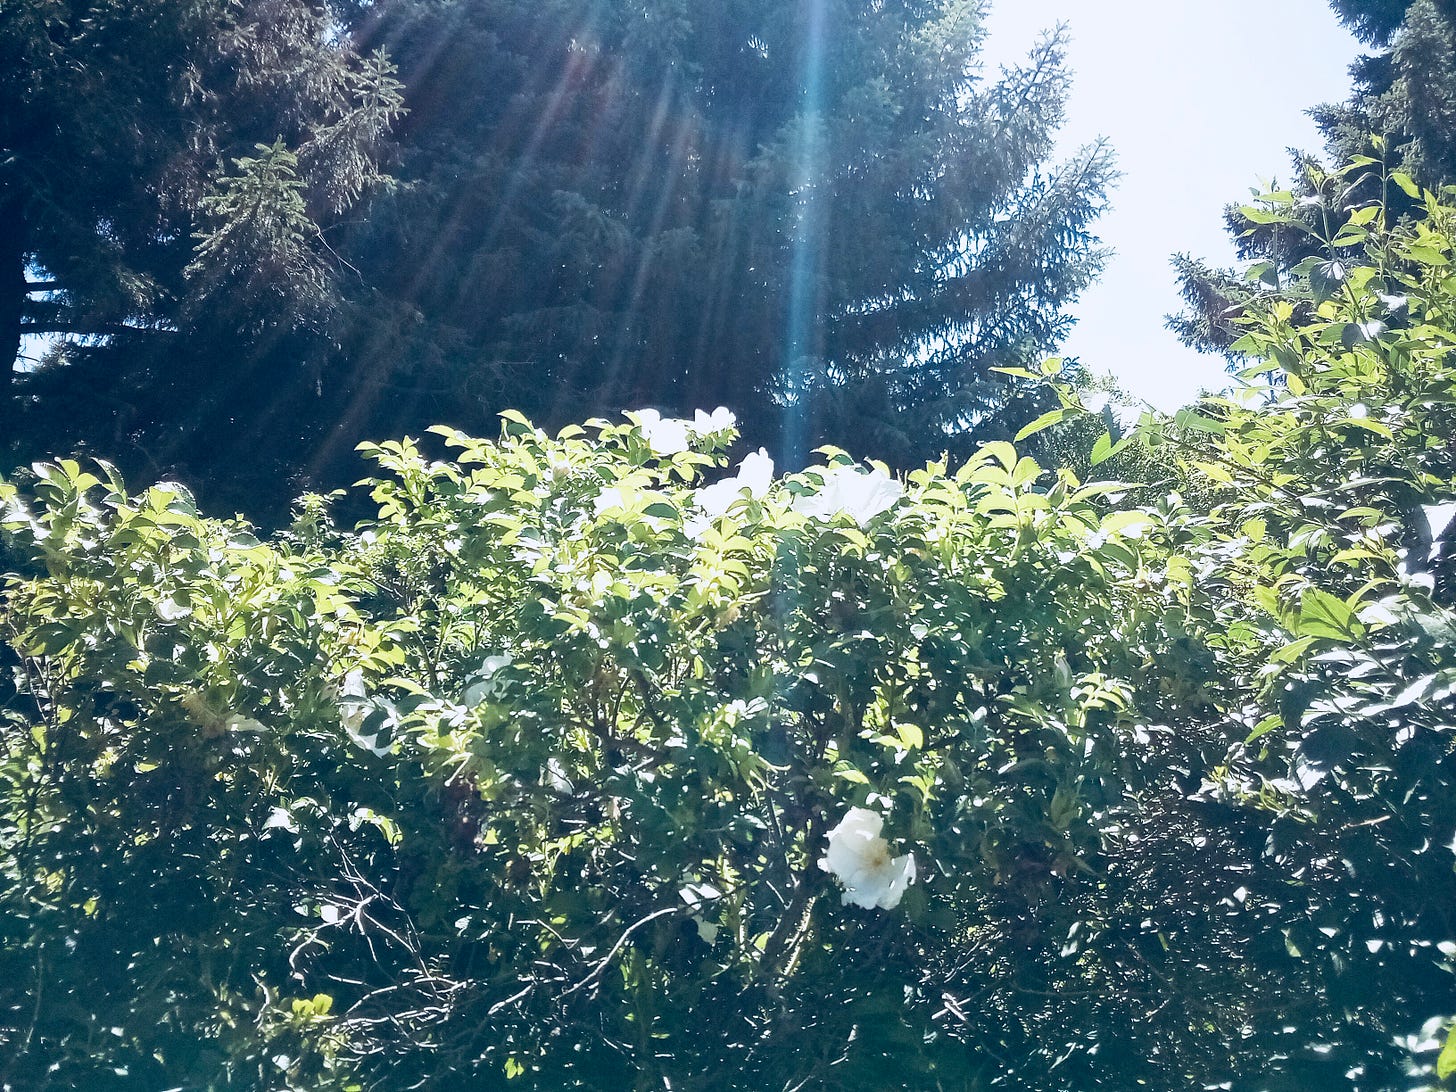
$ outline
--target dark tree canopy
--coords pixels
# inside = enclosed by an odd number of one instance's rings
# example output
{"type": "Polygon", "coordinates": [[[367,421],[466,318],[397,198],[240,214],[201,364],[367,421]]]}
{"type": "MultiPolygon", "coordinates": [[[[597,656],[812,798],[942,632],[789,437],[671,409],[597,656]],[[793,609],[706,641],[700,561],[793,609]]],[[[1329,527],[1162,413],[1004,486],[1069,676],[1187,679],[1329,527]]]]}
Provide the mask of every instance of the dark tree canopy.
{"type": "Polygon", "coordinates": [[[981,70],[982,1],[735,0],[690,11],[651,0],[400,0],[328,9],[299,0],[253,0],[248,5],[105,7],[95,18],[30,2],[0,30],[8,54],[42,59],[7,67],[0,95],[21,105],[6,121],[5,209],[13,224],[11,332],[63,329],[79,336],[23,381],[28,458],[75,445],[117,458],[134,474],[180,476],[212,503],[271,520],[298,490],[349,481],[359,440],[420,430],[437,421],[488,431],[497,412],[517,406],[547,425],[649,404],[680,412],[726,404],[744,420],[748,439],[790,457],[824,441],[865,443],[902,464],[1015,428],[1036,411],[1036,399],[992,367],[1023,365],[1054,350],[1071,322],[1064,309],[1100,268],[1101,250],[1091,228],[1111,177],[1110,153],[1092,146],[1060,166],[1048,162],[1068,87],[1059,38],[1045,39],[1011,72],[981,70]],[[376,188],[387,129],[396,185],[376,188]]]}
{"type": "MultiPolygon", "coordinates": [[[[380,180],[380,143],[400,109],[399,88],[386,57],[356,52],[328,7],[312,0],[61,2],[22,1],[0,8],[0,355],[6,360],[0,414],[11,415],[15,359],[25,336],[60,335],[74,340],[53,352],[26,393],[41,399],[31,431],[48,434],[71,415],[45,398],[56,387],[98,395],[85,419],[109,414],[118,432],[127,428],[117,404],[130,400],[132,413],[179,414],[184,407],[131,396],[141,374],[167,365],[179,330],[213,337],[213,370],[222,372],[260,331],[320,326],[335,294],[324,231],[380,180]],[[90,374],[81,358],[101,356],[90,374]]],[[[82,429],[77,436],[105,446],[105,437],[82,429]]]]}
{"type": "Polygon", "coordinates": [[[1330,0],[1332,7],[1342,23],[1363,41],[1373,46],[1384,47],[1400,25],[1412,0],[1330,0]]]}
{"type": "Polygon", "coordinates": [[[1445,0],[1418,0],[1399,3],[1351,3],[1347,0],[1335,7],[1360,14],[1361,20],[1350,25],[1378,51],[1357,60],[1351,70],[1355,91],[1345,103],[1321,106],[1313,114],[1327,139],[1333,159],[1368,152],[1372,133],[1388,138],[1399,165],[1427,184],[1436,185],[1456,179],[1456,46],[1456,7],[1445,0]]]}
{"type": "Polygon", "coordinates": [[[784,3],[741,0],[685,12],[670,4],[477,1],[383,6],[371,32],[399,61],[409,103],[399,189],[381,199],[349,249],[369,285],[343,353],[365,377],[410,371],[423,388],[449,390],[452,414],[472,424],[508,404],[550,421],[650,404],[681,410],[725,404],[742,414],[755,439],[774,440],[787,403],[801,442],[877,429],[887,457],[915,458],[946,445],[948,433],[995,416],[1007,405],[1008,386],[986,370],[1053,349],[1070,322],[1061,311],[1097,270],[1100,253],[1088,227],[1102,205],[1110,158],[1098,147],[1059,168],[1045,165],[1068,85],[1057,40],[1041,43],[1022,67],[997,79],[977,69],[981,3],[784,3]]]}

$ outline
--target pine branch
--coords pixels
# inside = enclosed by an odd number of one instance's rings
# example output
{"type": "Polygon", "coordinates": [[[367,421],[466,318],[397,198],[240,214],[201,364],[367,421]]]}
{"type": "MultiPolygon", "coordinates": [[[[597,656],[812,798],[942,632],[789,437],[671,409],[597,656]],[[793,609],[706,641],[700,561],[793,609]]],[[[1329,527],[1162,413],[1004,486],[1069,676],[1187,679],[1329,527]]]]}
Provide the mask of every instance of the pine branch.
{"type": "Polygon", "coordinates": [[[86,337],[96,337],[123,334],[148,333],[171,333],[171,331],[155,327],[132,326],[121,323],[100,323],[93,325],[65,322],[22,322],[20,328],[22,335],[69,334],[86,337]]]}

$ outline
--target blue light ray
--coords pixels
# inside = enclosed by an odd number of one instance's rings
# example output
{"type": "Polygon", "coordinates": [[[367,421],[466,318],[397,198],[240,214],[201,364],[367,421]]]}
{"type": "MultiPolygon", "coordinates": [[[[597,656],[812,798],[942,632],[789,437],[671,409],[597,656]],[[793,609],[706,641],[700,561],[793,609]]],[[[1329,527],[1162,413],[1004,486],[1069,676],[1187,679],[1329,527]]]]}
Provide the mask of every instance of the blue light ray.
{"type": "Polygon", "coordinates": [[[824,153],[823,76],[828,0],[806,0],[807,15],[803,53],[802,102],[790,179],[790,193],[796,203],[791,249],[789,294],[783,375],[783,454],[787,467],[804,465],[812,409],[806,383],[820,336],[819,282],[822,262],[824,199],[822,174],[824,153]]]}

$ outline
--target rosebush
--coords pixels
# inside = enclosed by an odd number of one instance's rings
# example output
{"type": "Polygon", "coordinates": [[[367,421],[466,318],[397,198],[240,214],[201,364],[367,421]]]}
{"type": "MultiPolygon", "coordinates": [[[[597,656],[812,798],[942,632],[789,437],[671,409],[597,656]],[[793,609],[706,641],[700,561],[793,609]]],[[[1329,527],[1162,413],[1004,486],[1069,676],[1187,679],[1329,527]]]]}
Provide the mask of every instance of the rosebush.
{"type": "MultiPolygon", "coordinates": [[[[0,1081],[8,1088],[846,1088],[1408,1088],[1456,1007],[1452,620],[1441,533],[1425,516],[1453,499],[1452,210],[1431,196],[1419,222],[1387,226],[1378,208],[1337,240],[1315,304],[1271,298],[1247,320],[1255,373],[1278,372],[1267,405],[1226,398],[1097,442],[1097,462],[1140,444],[1170,482],[1085,483],[997,443],[954,470],[934,463],[901,479],[828,449],[822,466],[776,480],[760,454],[725,476],[734,425],[722,411],[673,422],[650,412],[546,435],[510,413],[496,442],[436,429],[447,459],[410,440],[368,446],[377,517],[353,531],[333,527],[325,498],[306,498],[289,533],[261,543],[243,523],[205,518],[174,483],[131,495],[112,471],[62,460],[0,485],[8,579],[0,619],[15,669],[0,725],[0,1081]]],[[[1079,416],[1076,391],[1058,388],[1063,405],[1038,427],[1079,416]]]]}
{"type": "Polygon", "coordinates": [[[655,453],[661,421],[571,429],[553,439],[511,417],[498,444],[447,433],[454,460],[428,461],[410,441],[376,446],[378,521],[349,535],[313,523],[265,546],[240,525],[199,518],[181,487],[160,485],[136,497],[69,462],[40,467],[24,496],[11,487],[6,533],[37,575],[11,581],[4,614],[24,682],[7,730],[9,976],[42,1002],[12,1007],[26,1083],[95,1080],[97,1057],[142,1088],[200,1073],[241,1086],[303,1086],[333,1071],[446,1086],[488,1074],[608,1086],[722,1073],[859,1085],[996,1071],[946,1009],[1009,909],[1101,868],[1102,832],[1141,773],[1133,737],[1189,707],[1198,657],[1159,662],[1148,643],[1188,589],[1161,576],[1185,520],[1109,511],[1106,486],[1043,485],[1042,468],[997,444],[953,475],[931,466],[900,486],[831,452],[830,465],[742,495],[704,527],[698,488],[732,433],[695,434],[696,449],[655,453]],[[865,806],[886,818],[886,837],[915,851],[923,878],[890,913],[842,906],[836,881],[815,866],[836,823],[865,806]]]}

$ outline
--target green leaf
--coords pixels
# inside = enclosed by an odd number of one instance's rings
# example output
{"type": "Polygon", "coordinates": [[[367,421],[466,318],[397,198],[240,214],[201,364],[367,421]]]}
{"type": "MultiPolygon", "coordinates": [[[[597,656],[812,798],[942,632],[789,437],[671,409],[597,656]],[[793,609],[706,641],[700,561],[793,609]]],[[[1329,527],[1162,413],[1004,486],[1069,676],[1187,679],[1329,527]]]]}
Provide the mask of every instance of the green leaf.
{"type": "Polygon", "coordinates": [[[1142,528],[1152,525],[1153,519],[1149,514],[1136,510],[1124,510],[1108,514],[1101,522],[1100,529],[1103,534],[1113,534],[1135,527],[1142,528]]]}
{"type": "Polygon", "coordinates": [[[1282,726],[1283,722],[1281,717],[1277,714],[1271,714],[1260,721],[1245,739],[1246,744],[1254,741],[1274,730],[1282,726]]]}
{"type": "Polygon", "coordinates": [[[527,418],[517,410],[504,410],[497,415],[502,419],[502,431],[507,436],[530,435],[533,431],[533,427],[527,418]]]}
{"type": "Polygon", "coordinates": [[[1446,1041],[1437,1059],[1436,1067],[1438,1079],[1445,1080],[1456,1074],[1456,1023],[1454,1023],[1448,1033],[1446,1041]]]}
{"type": "Polygon", "coordinates": [[[1279,592],[1277,588],[1264,585],[1258,585],[1253,588],[1253,596],[1256,602],[1268,613],[1276,618],[1281,616],[1281,609],[1279,592]]]}
{"type": "Polygon", "coordinates": [[[1393,439],[1393,431],[1383,423],[1366,418],[1346,417],[1341,420],[1341,424],[1359,428],[1383,437],[1387,439],[1393,439]]]}
{"type": "Polygon", "coordinates": [[[1222,435],[1226,430],[1226,426],[1223,422],[1203,415],[1190,408],[1180,409],[1175,415],[1174,422],[1177,427],[1212,435],[1222,435]]]}
{"type": "Polygon", "coordinates": [[[1433,266],[1438,266],[1449,264],[1449,259],[1440,251],[1432,247],[1417,244],[1405,248],[1405,255],[1422,265],[1433,266]]]}
{"type": "Polygon", "coordinates": [[[1393,172],[1390,176],[1390,180],[1396,184],[1407,196],[1418,200],[1421,196],[1420,189],[1412,179],[1405,172],[1393,172]]]}
{"type": "Polygon", "coordinates": [[[1199,461],[1193,464],[1196,468],[1215,481],[1221,484],[1230,485],[1234,484],[1234,480],[1227,468],[1216,462],[1199,461]]]}
{"type": "Polygon", "coordinates": [[[896,734],[906,750],[917,749],[924,749],[924,738],[922,729],[917,725],[910,723],[900,723],[895,726],[896,734]]]}
{"type": "Polygon", "coordinates": [[[1019,442],[1048,428],[1060,422],[1067,416],[1069,411],[1065,408],[1057,408],[1044,413],[1021,429],[1014,437],[1014,442],[1019,442]]]}
{"type": "Polygon", "coordinates": [[[1347,268],[1342,262],[1333,260],[1313,263],[1308,270],[1310,287],[1317,300],[1326,300],[1337,291],[1346,278],[1347,268]]]}
{"type": "Polygon", "coordinates": [[[1285,665],[1297,663],[1315,642],[1317,638],[1310,636],[1298,639],[1280,648],[1270,655],[1271,663],[1285,665]]]}
{"type": "Polygon", "coordinates": [[[1355,618],[1353,613],[1343,600],[1316,588],[1308,588],[1301,597],[1299,613],[1295,628],[1296,636],[1325,637],[1341,640],[1351,640],[1363,633],[1364,628],[1355,618]]]}
{"type": "Polygon", "coordinates": [[[1256,263],[1247,270],[1246,277],[1250,280],[1277,289],[1279,285],[1279,267],[1273,262],[1266,261],[1256,263]]]}
{"type": "Polygon", "coordinates": [[[1377,321],[1347,324],[1343,336],[1351,340],[1345,343],[1345,348],[1353,348],[1355,344],[1365,344],[1377,340],[1382,334],[1386,333],[1388,328],[1385,323],[1377,321]]]}
{"type": "Polygon", "coordinates": [[[1286,215],[1254,206],[1239,206],[1238,215],[1256,225],[1265,225],[1290,222],[1290,218],[1286,215]]]}
{"type": "MultiPolygon", "coordinates": [[[[1016,464],[1011,475],[1011,485],[1016,488],[1031,484],[1041,475],[1042,469],[1036,461],[1028,457],[1022,457],[1016,464]]],[[[1028,498],[1028,504],[1034,498],[1028,498]]]]}

